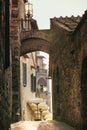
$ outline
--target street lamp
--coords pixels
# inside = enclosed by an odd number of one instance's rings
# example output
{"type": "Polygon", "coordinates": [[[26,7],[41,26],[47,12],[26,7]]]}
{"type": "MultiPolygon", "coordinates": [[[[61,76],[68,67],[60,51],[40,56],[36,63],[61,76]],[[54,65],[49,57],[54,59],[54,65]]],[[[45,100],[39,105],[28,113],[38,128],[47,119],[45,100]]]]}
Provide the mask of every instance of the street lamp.
{"type": "Polygon", "coordinates": [[[27,1],[29,0],[25,0],[25,25],[26,29],[31,29],[31,25],[30,22],[33,16],[33,5],[32,4],[27,1]]]}
{"type": "Polygon", "coordinates": [[[33,17],[33,5],[27,1],[25,3],[25,18],[29,18],[28,19],[33,17]]]}

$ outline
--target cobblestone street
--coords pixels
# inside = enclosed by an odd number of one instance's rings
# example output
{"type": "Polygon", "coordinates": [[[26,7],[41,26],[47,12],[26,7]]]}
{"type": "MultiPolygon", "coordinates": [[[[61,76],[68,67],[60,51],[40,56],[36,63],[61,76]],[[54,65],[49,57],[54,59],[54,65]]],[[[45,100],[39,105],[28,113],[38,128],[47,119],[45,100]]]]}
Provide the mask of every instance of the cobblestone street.
{"type": "Polygon", "coordinates": [[[75,129],[66,124],[61,122],[51,121],[21,121],[13,124],[11,124],[11,130],[73,130],[75,129]]]}

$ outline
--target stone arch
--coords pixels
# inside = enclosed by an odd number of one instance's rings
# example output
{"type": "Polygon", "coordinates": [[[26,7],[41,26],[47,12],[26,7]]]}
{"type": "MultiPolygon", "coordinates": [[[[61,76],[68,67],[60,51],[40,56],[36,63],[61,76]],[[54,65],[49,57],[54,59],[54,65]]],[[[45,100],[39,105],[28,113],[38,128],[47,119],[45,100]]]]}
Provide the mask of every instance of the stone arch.
{"type": "Polygon", "coordinates": [[[83,130],[87,128],[87,54],[83,60],[82,64],[81,77],[81,87],[82,101],[82,111],[83,125],[83,130]]]}
{"type": "Polygon", "coordinates": [[[50,44],[47,40],[46,40],[39,38],[28,38],[30,39],[26,39],[21,42],[21,55],[23,55],[29,52],[37,51],[41,51],[45,52],[49,54],[50,52],[50,47],[51,49],[50,44]]]}

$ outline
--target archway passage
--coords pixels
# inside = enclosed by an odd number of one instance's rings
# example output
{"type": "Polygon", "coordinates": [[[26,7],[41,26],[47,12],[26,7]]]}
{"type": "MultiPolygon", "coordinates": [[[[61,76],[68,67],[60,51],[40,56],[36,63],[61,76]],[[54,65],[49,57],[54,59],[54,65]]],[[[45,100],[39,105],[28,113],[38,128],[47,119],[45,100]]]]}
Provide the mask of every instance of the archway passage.
{"type": "Polygon", "coordinates": [[[49,54],[52,46],[52,42],[51,44],[49,37],[50,33],[50,30],[42,31],[38,30],[40,31],[36,30],[38,31],[30,31],[26,32],[25,30],[25,32],[21,32],[21,55],[23,55],[30,52],[37,51],[41,51],[45,52],[49,54]]]}
{"type": "Polygon", "coordinates": [[[30,52],[37,51],[42,51],[48,53],[50,53],[50,45],[48,41],[42,39],[34,38],[35,39],[32,38],[30,39],[28,39],[21,42],[22,43],[21,46],[21,55],[23,55],[30,52]]]}
{"type": "Polygon", "coordinates": [[[86,56],[83,61],[82,68],[81,81],[81,85],[82,99],[82,107],[83,105],[82,110],[83,126],[83,129],[86,129],[87,127],[87,56],[86,56]]]}

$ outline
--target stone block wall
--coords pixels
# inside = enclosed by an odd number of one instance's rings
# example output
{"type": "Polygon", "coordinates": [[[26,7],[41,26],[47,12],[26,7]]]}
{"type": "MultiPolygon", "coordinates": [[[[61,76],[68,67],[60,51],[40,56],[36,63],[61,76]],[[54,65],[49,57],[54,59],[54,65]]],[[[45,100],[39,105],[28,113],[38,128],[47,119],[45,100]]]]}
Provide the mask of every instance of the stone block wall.
{"type": "Polygon", "coordinates": [[[9,16],[8,12],[9,8],[8,0],[6,1],[0,0],[0,10],[1,8],[0,13],[0,129],[7,130],[9,129],[11,121],[11,89],[12,85],[11,83],[12,77],[11,72],[10,59],[11,61],[10,57],[10,53],[9,40],[9,16]]]}
{"type": "MultiPolygon", "coordinates": [[[[70,125],[81,128],[84,123],[84,120],[82,116],[82,105],[83,105],[82,101],[81,82],[81,77],[82,63],[84,58],[87,54],[87,37],[86,39],[87,31],[86,27],[87,25],[87,19],[86,22],[85,21],[84,25],[81,25],[78,31],[72,34],[68,33],[65,31],[63,31],[63,35],[60,30],[60,34],[63,37],[61,37],[60,41],[56,39],[56,42],[54,38],[54,44],[55,42],[54,48],[51,52],[50,57],[50,72],[53,78],[53,118],[56,120],[60,120],[70,124],[70,125]]],[[[53,28],[56,32],[56,34],[58,34],[56,29],[53,26],[53,28]]]]}
{"type": "Polygon", "coordinates": [[[20,23],[19,16],[18,11],[19,13],[18,8],[18,1],[12,0],[12,4],[11,17],[10,32],[10,41],[11,45],[12,57],[12,122],[15,122],[19,120],[20,118],[20,66],[19,68],[20,64],[20,29],[19,31],[20,23]]]}
{"type": "Polygon", "coordinates": [[[49,49],[50,61],[50,67],[49,65],[50,71],[50,76],[52,76],[53,82],[53,90],[52,88],[53,96],[53,118],[56,120],[60,120],[70,124],[71,125],[76,127],[80,127],[84,122],[84,120],[82,117],[82,101],[81,82],[81,76],[82,64],[83,60],[87,53],[87,28],[86,30],[87,22],[86,17],[78,26],[74,32],[69,32],[64,29],[53,23],[51,23],[51,28],[49,31],[49,35],[44,35],[46,36],[41,43],[43,42],[42,46],[40,46],[41,44],[39,43],[40,39],[39,38],[43,35],[39,35],[37,41],[29,40],[29,41],[27,39],[27,43],[30,42],[32,44],[26,44],[26,42],[22,43],[22,50],[23,48],[25,52],[28,51],[37,50],[37,47],[39,46],[38,50],[46,51],[47,49],[47,43],[44,41],[49,41],[49,46],[50,44],[48,51],[49,49]],[[38,43],[38,46],[35,44],[33,43],[38,43]],[[27,51],[27,47],[28,45],[28,49],[27,51]],[[46,43],[46,47],[45,45],[46,43]]]}
{"type": "MultiPolygon", "coordinates": [[[[50,75],[52,76],[53,80],[53,118],[56,120],[60,120],[70,124],[71,125],[77,127],[83,124],[87,126],[86,124],[87,118],[87,114],[83,119],[82,115],[84,114],[83,106],[85,103],[83,105],[83,96],[81,91],[83,86],[81,83],[82,66],[83,60],[87,55],[87,28],[86,30],[87,24],[87,12],[84,16],[82,21],[78,26],[76,30],[73,34],[69,33],[66,31],[56,27],[53,24],[50,31],[47,39],[42,40],[38,43],[38,40],[31,43],[37,42],[38,46],[34,44],[31,44],[29,49],[28,50],[32,51],[33,50],[39,50],[37,49],[44,51],[49,50],[50,58],[50,75]],[[47,46],[43,46],[46,44],[51,43],[51,45],[47,46]],[[50,41],[46,42],[47,41],[45,40],[50,41]]],[[[20,55],[20,19],[19,19],[21,16],[19,12],[18,6],[18,2],[20,2],[20,0],[18,1],[14,0],[10,1],[12,3],[10,11],[10,42],[11,48],[12,64],[11,63],[11,58],[9,62],[8,63],[6,56],[6,47],[6,40],[7,40],[9,44],[9,40],[5,37],[9,35],[8,34],[6,35],[9,26],[6,27],[8,28],[4,28],[8,19],[7,15],[8,15],[8,11],[6,16],[4,15],[6,12],[5,8],[7,4],[8,6],[9,0],[5,1],[8,3],[6,3],[2,0],[0,0],[0,9],[1,7],[0,14],[0,66],[0,120],[1,126],[0,124],[0,129],[7,130],[9,127],[11,114],[12,112],[12,122],[17,122],[20,118],[20,66],[20,59],[19,61],[20,55]],[[12,81],[12,85],[11,87],[11,82],[9,81],[12,81]],[[7,61],[8,65],[5,64],[7,61]]],[[[26,46],[25,50],[28,47],[26,46]]],[[[9,53],[10,56],[10,50],[8,53],[9,53]]]]}
{"type": "Polygon", "coordinates": [[[30,99],[35,98],[35,92],[30,91],[32,90],[31,83],[31,74],[35,75],[35,69],[30,66],[34,66],[34,63],[33,58],[35,58],[35,52],[32,53],[28,53],[25,55],[20,57],[20,91],[21,105],[21,120],[31,120],[31,116],[30,109],[28,105],[29,104],[27,104],[30,99]],[[24,86],[24,80],[25,76],[24,73],[23,64],[27,65],[26,66],[26,73],[25,71],[26,75],[26,83],[24,86]]]}

